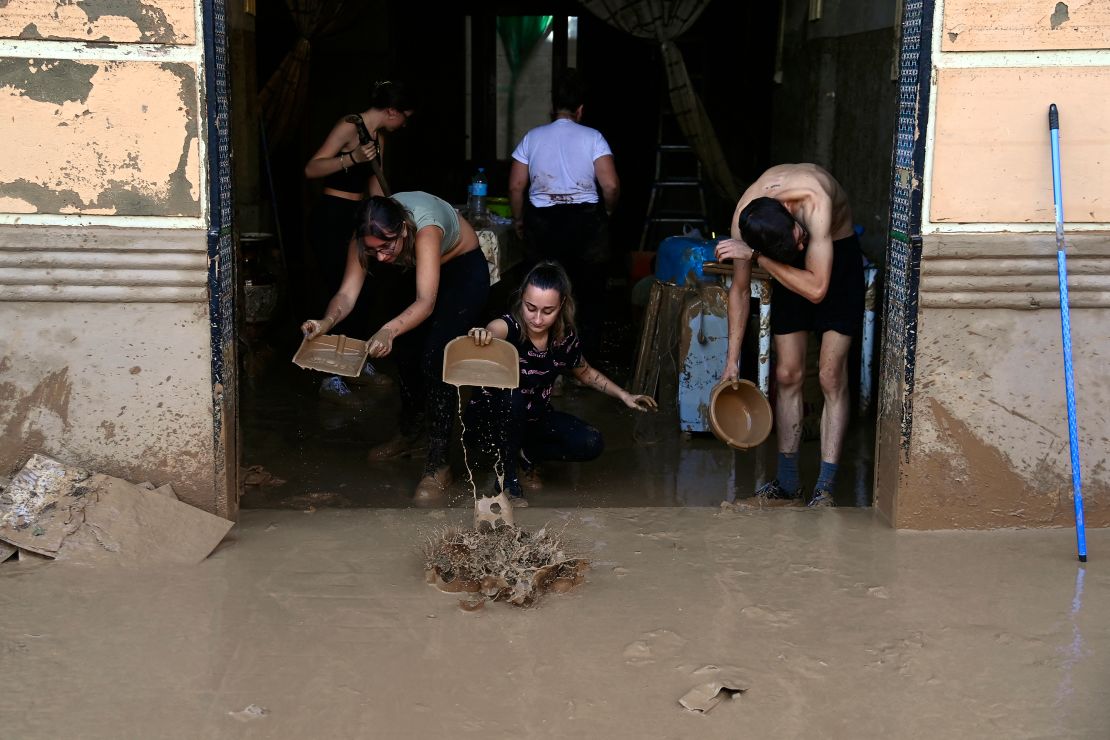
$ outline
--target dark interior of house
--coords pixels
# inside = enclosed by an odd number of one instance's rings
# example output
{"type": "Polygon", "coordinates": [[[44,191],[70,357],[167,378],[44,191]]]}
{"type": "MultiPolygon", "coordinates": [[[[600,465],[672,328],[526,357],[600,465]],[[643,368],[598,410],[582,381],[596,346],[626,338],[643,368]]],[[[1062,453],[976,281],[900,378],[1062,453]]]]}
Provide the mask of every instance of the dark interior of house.
{"type": "MultiPolygon", "coordinates": [[[[618,206],[610,218],[604,322],[599,356],[590,361],[620,385],[632,383],[645,327],[645,294],[654,277],[656,252],[666,237],[696,228],[695,239],[727,235],[738,197],[767,167],[783,162],[814,162],[834,173],[849,193],[864,254],[878,275],[873,295],[880,295],[889,203],[890,158],[897,89],[890,72],[896,46],[893,12],[877,3],[860,17],[813,19],[807,2],[738,3],[714,0],[675,41],[735,186],[728,192],[697,170],[704,202],[651,200],[660,174],[660,145],[687,143],[674,118],[660,42],[613,27],[575,2],[468,2],[436,7],[388,0],[352,4],[316,0],[310,13],[295,15],[286,3],[259,3],[255,14],[232,17],[233,148],[237,221],[240,243],[239,392],[245,483],[242,507],[408,506],[421,464],[418,458],[368,463],[367,450],[394,432],[397,412],[396,367],[389,356],[373,363],[381,377],[340,404],[319,397],[320,375],[290,362],[302,339],[300,327],[328,298],[307,242],[308,218],[321,185],[304,177],[304,166],[342,115],[363,110],[374,81],[402,80],[419,102],[403,129],[389,136],[384,170],[393,192],[422,190],[462,207],[475,169],[485,167],[491,198],[506,197],[512,141],[498,142],[498,125],[505,127],[505,78],[498,75],[498,54],[506,53],[498,19],[527,15],[551,17],[543,37],[518,53],[526,57],[540,44],[550,44],[550,77],[572,65],[589,81],[582,124],[600,130],[610,145],[622,188],[618,206]],[[668,207],[689,215],[689,220],[652,221],[668,207]]],[[[774,471],[775,433],[752,451],[733,450],[706,431],[682,431],[675,394],[681,369],[673,366],[659,374],[657,414],[638,414],[593,391],[570,384],[555,404],[589,420],[605,436],[605,451],[599,461],[552,466],[534,506],[705,506],[748,497],[774,471]]],[[[871,501],[874,406],[863,398],[864,349],[857,336],[848,360],[853,410],[836,491],[837,505],[868,506],[871,501]]],[[[362,292],[360,322],[345,321],[345,333],[366,340],[385,319],[405,281],[371,279],[362,292]]],[[[811,478],[816,465],[821,399],[813,344],[807,367],[802,474],[811,478]]],[[[523,274],[520,264],[509,267],[491,287],[486,318],[503,314],[523,274]]],[[[741,376],[757,380],[759,302],[755,298],[741,359],[741,376]]],[[[465,451],[456,439],[451,453],[455,476],[452,501],[469,504],[465,451]]],[[[489,486],[490,470],[473,470],[476,487],[489,486]]]]}

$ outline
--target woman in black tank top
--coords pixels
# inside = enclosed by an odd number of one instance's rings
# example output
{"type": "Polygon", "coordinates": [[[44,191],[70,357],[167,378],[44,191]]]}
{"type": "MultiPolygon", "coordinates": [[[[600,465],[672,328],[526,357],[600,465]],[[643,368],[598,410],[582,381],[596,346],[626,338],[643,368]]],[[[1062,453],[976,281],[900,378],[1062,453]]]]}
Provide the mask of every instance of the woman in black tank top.
{"type": "MultiPolygon", "coordinates": [[[[323,180],[323,190],[312,211],[309,223],[310,242],[319,277],[317,294],[311,302],[321,310],[340,287],[346,266],[347,248],[352,232],[358,203],[368,195],[390,195],[380,165],[384,142],[381,132],[392,132],[404,127],[415,106],[412,96],[400,82],[376,82],[373,87],[369,106],[365,111],[345,116],[336,123],[322,145],[305,166],[305,178],[323,180]]],[[[345,405],[357,405],[358,401],[340,376],[329,376],[323,380],[320,389],[321,398],[345,405]]],[[[364,301],[361,309],[333,332],[365,339],[369,335],[364,301]]],[[[375,377],[369,362],[362,379],[372,382],[375,377]]]]}

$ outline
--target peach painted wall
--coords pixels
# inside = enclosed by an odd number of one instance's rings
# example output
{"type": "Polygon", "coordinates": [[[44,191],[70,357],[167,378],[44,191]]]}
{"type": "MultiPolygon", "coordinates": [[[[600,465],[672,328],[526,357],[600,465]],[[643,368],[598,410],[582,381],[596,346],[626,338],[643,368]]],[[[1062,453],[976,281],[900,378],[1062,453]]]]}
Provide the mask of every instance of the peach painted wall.
{"type": "Polygon", "coordinates": [[[206,186],[201,70],[204,63],[195,0],[93,0],[62,4],[49,0],[5,0],[0,11],[0,184],[0,367],[0,476],[13,471],[33,452],[136,481],[172,483],[184,500],[211,511],[229,516],[235,509],[217,476],[207,281],[206,186]]]}
{"type": "Polygon", "coordinates": [[[1089,526],[1110,526],[1110,382],[1110,144],[1110,1],[1064,2],[1033,0],[944,0],[943,18],[934,23],[931,116],[927,129],[919,300],[912,390],[902,384],[899,407],[880,420],[875,504],[895,526],[914,529],[1071,526],[1073,516],[1057,273],[1048,111],[1051,102],[1059,106],[1066,241],[1082,474],[1089,526]],[[913,421],[907,449],[896,432],[905,419],[913,421]]]}

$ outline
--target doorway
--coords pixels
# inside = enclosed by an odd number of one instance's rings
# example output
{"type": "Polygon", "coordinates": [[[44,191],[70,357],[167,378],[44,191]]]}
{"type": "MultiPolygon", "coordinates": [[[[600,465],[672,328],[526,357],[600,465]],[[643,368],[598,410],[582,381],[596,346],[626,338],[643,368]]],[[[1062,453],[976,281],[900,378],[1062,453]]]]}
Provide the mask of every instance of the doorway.
{"type": "MultiPolygon", "coordinates": [[[[339,116],[365,105],[363,91],[351,80],[405,78],[421,91],[421,108],[390,150],[386,171],[395,190],[426,190],[458,204],[463,201],[478,137],[493,138],[491,167],[507,170],[507,155],[497,147],[509,140],[467,113],[467,84],[473,82],[474,34],[463,6],[422,27],[436,55],[408,54],[402,42],[422,11],[396,2],[377,2],[355,10],[325,42],[314,42],[305,111],[288,139],[255,158],[257,199],[239,210],[258,214],[250,233],[282,234],[280,292],[272,317],[241,331],[239,346],[243,378],[239,412],[244,434],[245,506],[407,506],[423,461],[407,458],[369,465],[366,450],[393,433],[397,404],[395,382],[372,383],[355,389],[358,401],[348,406],[320,402],[319,378],[289,362],[300,341],[298,326],[325,297],[312,285],[314,265],[303,243],[315,188],[303,178],[304,164],[339,116]]],[[[808,3],[787,1],[763,7],[714,2],[678,42],[736,180],[747,183],[776,161],[820,161],[849,188],[864,234],[865,252],[880,265],[885,259],[891,152],[898,86],[889,74],[895,51],[894,8],[877,8],[869,25],[832,17],[809,19],[808,3]],[[736,46],[719,43],[722,28],[734,30],[736,46]]],[[[709,435],[684,435],[662,415],[642,418],[590,390],[573,388],[558,403],[599,427],[607,442],[601,461],[553,468],[537,505],[658,506],[709,505],[746,496],[775,469],[773,440],[757,453],[734,453],[709,435]]],[[[622,182],[622,200],[611,225],[615,238],[610,277],[607,356],[598,362],[621,384],[631,378],[642,312],[633,302],[627,262],[639,239],[651,187],[662,76],[658,48],[580,12],[576,23],[575,64],[589,73],[594,95],[587,123],[604,132],[614,151],[622,182]]],[[[841,505],[869,505],[871,496],[874,407],[854,414],[839,485],[841,505]]],[[[256,16],[254,59],[258,88],[273,74],[298,35],[295,24],[281,5],[267,4],[256,16]]],[[[726,232],[735,201],[714,195],[708,207],[715,231],[726,232]]],[[[487,313],[492,317],[504,309],[518,274],[509,274],[496,285],[487,313]]],[[[852,363],[853,407],[858,409],[861,367],[858,359],[852,363]]],[[[801,455],[815,461],[815,430],[811,421],[801,455]]],[[[374,296],[367,324],[382,320],[385,303],[374,296]]],[[[815,399],[812,373],[806,411],[819,415],[820,393],[815,399]]],[[[387,358],[374,369],[394,381],[395,367],[387,358]]],[[[460,502],[470,496],[470,488],[460,481],[453,489],[460,502]]],[[[463,478],[461,450],[455,449],[456,478],[463,478]]],[[[496,51],[496,36],[488,34],[486,54],[496,51]]]]}

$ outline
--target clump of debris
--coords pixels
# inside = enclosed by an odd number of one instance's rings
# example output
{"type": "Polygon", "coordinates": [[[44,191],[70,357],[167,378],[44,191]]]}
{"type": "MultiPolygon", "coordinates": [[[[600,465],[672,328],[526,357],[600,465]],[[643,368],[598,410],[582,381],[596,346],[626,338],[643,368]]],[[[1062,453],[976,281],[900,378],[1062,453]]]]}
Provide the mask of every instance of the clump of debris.
{"type": "Polygon", "coordinates": [[[451,527],[437,529],[426,540],[423,551],[427,581],[443,591],[479,593],[494,601],[502,600],[520,606],[530,605],[546,591],[565,592],[582,581],[589,564],[585,559],[568,553],[568,545],[561,536],[549,533],[545,527],[533,533],[520,527],[501,526],[483,531],[451,527]]]}

